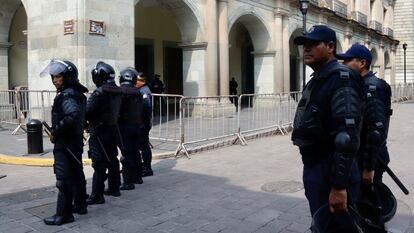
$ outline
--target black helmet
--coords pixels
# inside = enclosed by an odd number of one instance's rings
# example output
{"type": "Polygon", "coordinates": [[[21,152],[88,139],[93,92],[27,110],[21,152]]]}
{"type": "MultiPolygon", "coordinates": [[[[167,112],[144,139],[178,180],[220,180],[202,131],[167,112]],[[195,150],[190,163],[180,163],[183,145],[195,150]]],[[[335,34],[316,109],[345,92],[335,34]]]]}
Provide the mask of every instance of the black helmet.
{"type": "Polygon", "coordinates": [[[52,59],[54,60],[51,60],[47,67],[42,71],[40,75],[42,76],[49,75],[53,78],[53,76],[60,75],[62,75],[64,79],[64,85],[67,86],[71,86],[75,85],[79,83],[77,67],[71,62],[66,60],[52,59]]]}
{"type": "Polygon", "coordinates": [[[129,83],[133,85],[135,85],[136,81],[137,81],[138,73],[135,68],[129,67],[121,71],[120,74],[119,80],[120,84],[129,83]]]}
{"type": "Polygon", "coordinates": [[[348,206],[348,211],[343,213],[338,214],[334,214],[330,213],[329,208],[327,204],[318,209],[314,215],[312,221],[311,227],[312,233],[363,233],[360,221],[360,217],[356,211],[350,206],[348,206]]]}
{"type": "Polygon", "coordinates": [[[92,76],[92,79],[96,86],[100,86],[105,83],[110,83],[115,82],[115,71],[112,66],[104,62],[100,61],[99,61],[92,70],[91,72],[92,76]]]}
{"type": "Polygon", "coordinates": [[[391,191],[384,183],[380,182],[374,182],[373,186],[363,186],[361,190],[360,197],[356,205],[358,211],[362,217],[369,219],[371,223],[381,226],[386,222],[392,219],[396,213],[397,205],[397,201],[395,197],[391,191]]]}

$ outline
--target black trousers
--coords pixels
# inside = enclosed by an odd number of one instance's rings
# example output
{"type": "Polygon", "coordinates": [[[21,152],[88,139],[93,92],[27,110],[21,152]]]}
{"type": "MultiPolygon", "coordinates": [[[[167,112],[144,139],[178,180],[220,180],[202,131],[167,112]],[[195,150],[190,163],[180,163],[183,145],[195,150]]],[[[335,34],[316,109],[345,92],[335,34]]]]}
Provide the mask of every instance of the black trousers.
{"type": "Polygon", "coordinates": [[[81,137],[69,142],[57,142],[56,144],[61,146],[55,146],[54,151],[53,149],[55,163],[54,164],[54,172],[56,176],[56,186],[59,190],[58,194],[57,203],[56,215],[61,216],[67,216],[72,214],[72,205],[73,201],[76,206],[86,206],[86,182],[83,170],[82,158],[83,148],[82,135],[81,137]]]}
{"type": "Polygon", "coordinates": [[[138,177],[142,174],[142,159],[139,151],[139,147],[138,143],[140,135],[139,124],[119,124],[120,129],[122,141],[121,145],[122,157],[121,159],[123,175],[123,182],[126,184],[132,184],[136,179],[138,177]]]}
{"type": "Polygon", "coordinates": [[[89,149],[88,154],[92,161],[92,166],[94,170],[91,196],[103,195],[105,185],[104,183],[107,178],[108,180],[108,188],[112,191],[118,191],[120,184],[120,170],[118,156],[117,144],[118,134],[116,126],[102,126],[98,129],[92,130],[91,135],[89,141],[89,149]],[[108,169],[108,175],[105,174],[108,169]]]}

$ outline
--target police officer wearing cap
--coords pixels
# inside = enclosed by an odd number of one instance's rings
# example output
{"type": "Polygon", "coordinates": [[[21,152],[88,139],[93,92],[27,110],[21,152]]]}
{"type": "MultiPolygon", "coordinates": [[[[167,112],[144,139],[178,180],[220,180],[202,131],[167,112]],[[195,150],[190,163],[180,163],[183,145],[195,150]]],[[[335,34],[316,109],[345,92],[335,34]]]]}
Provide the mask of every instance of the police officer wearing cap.
{"type": "Polygon", "coordinates": [[[295,45],[303,45],[304,63],[312,68],[314,72],[311,79],[305,86],[297,108],[292,135],[293,144],[299,147],[300,152],[304,166],[303,171],[303,179],[306,197],[309,203],[312,217],[320,207],[328,203],[330,213],[340,213],[346,211],[348,205],[356,200],[360,182],[360,175],[355,158],[360,144],[360,130],[363,101],[362,86],[359,75],[344,65],[338,63],[335,58],[336,50],[336,33],[330,28],[323,25],[315,25],[307,33],[294,39],[295,45]]]}
{"type": "Polygon", "coordinates": [[[122,165],[122,171],[123,183],[120,189],[123,190],[131,190],[135,188],[134,183],[142,184],[143,183],[141,175],[142,173],[142,163],[138,143],[137,141],[140,135],[140,127],[143,121],[142,117],[143,107],[143,98],[138,88],[135,87],[139,73],[133,68],[126,68],[120,72],[120,84],[123,94],[120,114],[118,122],[121,134],[120,146],[122,153],[121,161],[122,165]]]}
{"type": "Polygon", "coordinates": [[[74,221],[73,213],[83,214],[87,214],[86,195],[86,184],[82,161],[83,145],[83,132],[85,119],[86,105],[86,96],[82,93],[86,93],[88,89],[79,83],[77,67],[71,62],[64,60],[58,60],[56,59],[51,61],[47,67],[42,71],[41,76],[50,75],[53,83],[57,90],[52,109],[52,124],[50,140],[54,145],[53,153],[54,155],[54,172],[56,176],[56,186],[59,190],[57,199],[56,214],[50,217],[44,219],[45,224],[50,225],[60,225],[74,221]],[[74,201],[74,206],[71,205],[74,201]]]}
{"type": "Polygon", "coordinates": [[[371,185],[375,182],[382,182],[382,176],[384,172],[384,168],[377,163],[377,156],[388,165],[390,159],[386,144],[387,137],[390,119],[392,113],[391,106],[391,87],[383,80],[378,78],[369,68],[371,64],[372,58],[371,52],[363,45],[356,43],[345,53],[336,55],[338,59],[344,60],[344,64],[348,66],[360,74],[364,83],[364,92],[366,99],[363,124],[361,134],[361,144],[359,152],[359,156],[361,163],[363,183],[367,185],[371,185]]]}
{"type": "Polygon", "coordinates": [[[88,154],[92,161],[92,166],[94,169],[92,184],[92,191],[87,203],[88,205],[97,204],[101,204],[105,202],[104,195],[105,180],[108,178],[108,189],[105,191],[105,195],[120,196],[120,174],[117,145],[118,133],[117,123],[121,102],[121,89],[115,83],[115,71],[111,65],[99,61],[91,71],[93,81],[97,87],[87,101],[86,117],[90,134],[88,154]],[[108,170],[108,177],[106,175],[106,170],[108,170]]]}
{"type": "Polygon", "coordinates": [[[143,164],[142,176],[153,176],[153,171],[151,166],[152,158],[152,154],[150,146],[149,137],[149,133],[151,129],[152,125],[152,94],[150,89],[147,84],[147,78],[144,72],[140,72],[137,81],[136,86],[139,90],[143,97],[143,104],[144,104],[143,108],[142,117],[143,121],[140,127],[140,137],[138,138],[140,151],[142,156],[143,164]]]}

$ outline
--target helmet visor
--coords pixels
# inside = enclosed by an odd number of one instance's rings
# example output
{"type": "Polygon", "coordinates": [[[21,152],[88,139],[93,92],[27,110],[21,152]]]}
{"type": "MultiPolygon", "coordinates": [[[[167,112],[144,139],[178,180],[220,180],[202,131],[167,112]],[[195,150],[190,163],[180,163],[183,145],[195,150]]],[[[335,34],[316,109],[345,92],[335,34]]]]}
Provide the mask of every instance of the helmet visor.
{"type": "Polygon", "coordinates": [[[45,77],[46,76],[51,75],[53,76],[58,75],[64,72],[68,65],[62,61],[58,60],[52,60],[44,69],[40,74],[41,77],[45,77]]]}

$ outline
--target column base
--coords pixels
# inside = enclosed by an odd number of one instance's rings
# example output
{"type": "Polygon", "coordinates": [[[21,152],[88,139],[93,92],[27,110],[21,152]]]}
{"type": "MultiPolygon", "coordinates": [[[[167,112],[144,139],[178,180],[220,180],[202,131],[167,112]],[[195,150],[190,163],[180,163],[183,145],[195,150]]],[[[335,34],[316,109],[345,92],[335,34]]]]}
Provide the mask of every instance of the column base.
{"type": "Polygon", "coordinates": [[[216,100],[211,100],[204,102],[197,101],[192,103],[191,103],[189,116],[191,117],[202,118],[217,118],[230,117],[235,115],[237,111],[237,109],[235,105],[229,100],[225,100],[223,99],[220,103],[216,100]]]}

